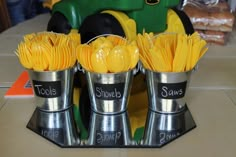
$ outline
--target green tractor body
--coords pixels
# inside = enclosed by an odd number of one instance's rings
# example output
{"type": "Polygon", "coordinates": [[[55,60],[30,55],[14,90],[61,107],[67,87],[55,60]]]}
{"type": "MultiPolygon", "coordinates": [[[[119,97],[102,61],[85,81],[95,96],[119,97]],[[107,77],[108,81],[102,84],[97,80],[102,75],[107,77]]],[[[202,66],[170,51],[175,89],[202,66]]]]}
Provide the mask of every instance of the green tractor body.
{"type": "Polygon", "coordinates": [[[179,4],[179,0],[63,0],[53,5],[52,13],[59,12],[65,16],[70,24],[72,28],[79,29],[85,18],[90,15],[101,12],[105,10],[109,10],[120,11],[124,13],[134,20],[135,20],[137,27],[137,32],[141,32],[144,30],[147,32],[162,32],[167,28],[166,22],[167,16],[167,12],[169,8],[177,6],[179,4]]]}

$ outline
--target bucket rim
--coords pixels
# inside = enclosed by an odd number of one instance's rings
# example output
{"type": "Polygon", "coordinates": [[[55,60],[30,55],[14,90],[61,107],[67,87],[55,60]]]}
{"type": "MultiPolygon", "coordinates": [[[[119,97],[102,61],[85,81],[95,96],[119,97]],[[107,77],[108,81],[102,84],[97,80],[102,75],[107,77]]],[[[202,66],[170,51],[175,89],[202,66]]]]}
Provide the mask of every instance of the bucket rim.
{"type": "Polygon", "coordinates": [[[132,68],[134,69],[129,69],[128,71],[124,71],[111,73],[100,73],[86,70],[85,71],[84,69],[85,73],[90,73],[96,75],[118,75],[119,74],[128,73],[133,71],[137,68],[132,68]]]}
{"type": "Polygon", "coordinates": [[[195,67],[191,69],[191,70],[179,72],[163,72],[151,70],[146,68],[141,68],[145,70],[143,71],[148,71],[153,73],[162,74],[175,74],[186,73],[190,73],[195,70],[195,67]]]}
{"type": "Polygon", "coordinates": [[[49,71],[42,71],[30,69],[25,68],[27,71],[39,73],[48,73],[61,72],[70,70],[74,70],[77,66],[75,64],[74,66],[59,70],[55,70],[51,71],[47,70],[49,71]]]}

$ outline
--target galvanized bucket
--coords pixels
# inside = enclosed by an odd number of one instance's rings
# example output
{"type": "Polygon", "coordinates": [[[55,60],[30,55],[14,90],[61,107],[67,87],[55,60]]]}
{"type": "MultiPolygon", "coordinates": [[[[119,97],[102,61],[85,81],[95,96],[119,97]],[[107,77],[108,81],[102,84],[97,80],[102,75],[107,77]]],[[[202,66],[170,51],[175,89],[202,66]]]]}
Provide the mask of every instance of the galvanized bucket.
{"type": "Polygon", "coordinates": [[[28,71],[32,85],[35,97],[35,101],[36,105],[40,110],[52,112],[50,111],[58,111],[63,110],[68,108],[73,104],[72,100],[73,86],[73,82],[74,74],[76,70],[75,68],[68,68],[68,69],[57,71],[42,71],[44,72],[38,71],[28,70],[28,71]]]}
{"type": "Polygon", "coordinates": [[[132,140],[132,136],[130,123],[127,112],[119,113],[121,114],[109,115],[99,114],[95,112],[91,112],[91,116],[89,130],[89,137],[86,144],[100,147],[101,146],[113,147],[128,146],[135,144],[136,143],[132,140]]]}
{"type": "Polygon", "coordinates": [[[114,73],[97,73],[86,71],[85,72],[86,77],[88,85],[88,89],[92,108],[93,111],[104,114],[111,114],[120,113],[126,111],[129,97],[131,89],[133,77],[135,72],[135,70],[134,69],[126,72],[114,73]]]}
{"type": "Polygon", "coordinates": [[[149,108],[154,111],[164,113],[174,113],[179,112],[183,110],[186,104],[185,95],[187,91],[188,85],[190,81],[191,71],[183,72],[156,72],[149,70],[145,69],[144,72],[146,76],[147,86],[148,99],[149,103],[149,108]]]}

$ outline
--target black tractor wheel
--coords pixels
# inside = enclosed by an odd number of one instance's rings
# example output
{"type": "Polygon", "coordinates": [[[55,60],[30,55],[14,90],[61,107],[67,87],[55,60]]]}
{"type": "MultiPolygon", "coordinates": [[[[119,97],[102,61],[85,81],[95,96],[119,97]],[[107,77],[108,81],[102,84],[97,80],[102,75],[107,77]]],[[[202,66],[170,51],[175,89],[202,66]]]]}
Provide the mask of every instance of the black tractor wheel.
{"type": "Polygon", "coordinates": [[[71,28],[72,28],[70,23],[69,23],[67,19],[62,13],[56,12],[54,13],[53,13],[48,23],[47,30],[48,31],[52,31],[58,33],[63,33],[68,34],[70,32],[71,28]]]}
{"type": "Polygon", "coordinates": [[[180,10],[179,10],[176,8],[173,9],[175,12],[179,17],[182,22],[182,23],[184,27],[185,31],[186,34],[190,35],[194,33],[194,29],[192,24],[189,18],[184,11],[180,10]]]}
{"type": "Polygon", "coordinates": [[[85,43],[89,41],[91,39],[99,35],[106,34],[113,34],[125,37],[125,34],[121,25],[117,19],[111,15],[106,13],[99,13],[91,15],[87,17],[86,17],[79,29],[79,30],[81,37],[81,43],[85,43]]]}
{"type": "Polygon", "coordinates": [[[79,101],[79,109],[81,120],[86,130],[88,130],[89,126],[90,117],[91,111],[91,106],[90,102],[89,95],[87,87],[87,85],[86,85],[82,88],[79,101]]]}

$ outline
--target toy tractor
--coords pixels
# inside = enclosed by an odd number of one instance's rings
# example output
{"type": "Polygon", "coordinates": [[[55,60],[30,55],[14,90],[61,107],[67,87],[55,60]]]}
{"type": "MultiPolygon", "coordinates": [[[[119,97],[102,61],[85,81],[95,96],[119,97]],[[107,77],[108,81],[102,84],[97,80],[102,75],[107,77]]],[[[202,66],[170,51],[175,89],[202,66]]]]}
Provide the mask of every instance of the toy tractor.
{"type": "Polygon", "coordinates": [[[81,42],[83,43],[94,37],[98,35],[105,34],[114,34],[124,36],[129,39],[134,39],[137,33],[147,32],[151,32],[158,33],[167,31],[172,32],[184,32],[188,34],[193,33],[193,29],[191,23],[188,18],[183,11],[176,9],[180,2],[180,0],[61,0],[53,5],[52,10],[52,16],[48,24],[48,31],[51,31],[63,33],[69,33],[71,29],[78,29],[81,36],[81,42]]]}

